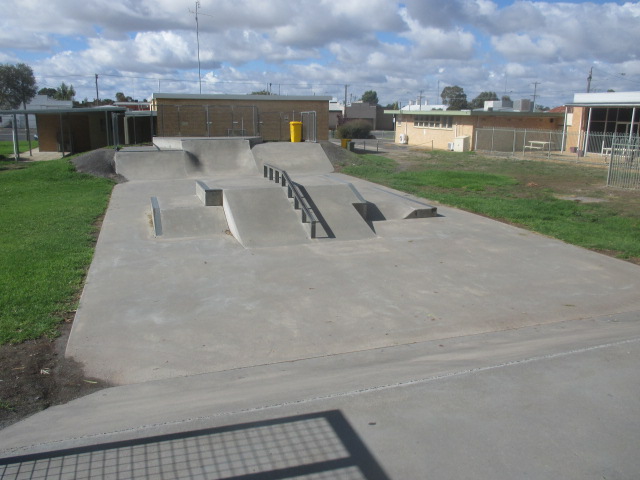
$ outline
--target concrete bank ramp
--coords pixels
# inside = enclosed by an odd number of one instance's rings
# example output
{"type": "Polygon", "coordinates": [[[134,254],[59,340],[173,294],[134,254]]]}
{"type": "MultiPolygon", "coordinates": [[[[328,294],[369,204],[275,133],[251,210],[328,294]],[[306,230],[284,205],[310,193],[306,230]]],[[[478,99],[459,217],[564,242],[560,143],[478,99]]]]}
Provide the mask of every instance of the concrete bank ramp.
{"type": "Polygon", "coordinates": [[[261,173],[263,164],[267,163],[287,171],[292,176],[299,174],[320,174],[329,173],[334,171],[333,167],[331,163],[320,144],[303,142],[299,143],[277,142],[256,145],[252,150],[256,162],[261,173]]]}
{"type": "Polygon", "coordinates": [[[337,184],[333,185],[323,185],[303,186],[302,188],[305,192],[308,200],[319,221],[317,228],[317,238],[334,238],[338,240],[359,240],[376,237],[375,233],[364,219],[365,211],[367,203],[350,184],[337,184]]]}
{"type": "MultiPolygon", "coordinates": [[[[144,147],[126,148],[118,152],[115,156],[116,172],[131,181],[194,178],[205,176],[257,176],[259,172],[251,151],[251,145],[256,141],[242,138],[226,138],[222,139],[180,139],[180,149],[160,149],[156,147],[144,147]]],[[[174,147],[178,145],[178,140],[174,139],[168,145],[174,147]]]]}
{"type": "Polygon", "coordinates": [[[185,152],[178,150],[159,150],[154,147],[149,147],[144,149],[140,148],[128,149],[124,149],[116,153],[114,159],[115,163],[116,173],[122,175],[130,181],[143,180],[161,180],[185,178],[187,175],[185,168],[185,152]]]}
{"type": "Polygon", "coordinates": [[[299,213],[295,211],[291,202],[287,197],[285,190],[276,185],[266,187],[252,187],[223,189],[223,203],[227,221],[230,230],[236,239],[245,247],[267,247],[294,245],[311,242],[301,221],[299,213]]]}
{"type": "Polygon", "coordinates": [[[203,176],[257,175],[259,173],[251,149],[251,141],[243,138],[231,138],[227,139],[182,139],[182,149],[185,153],[185,169],[188,177],[203,176]]]}

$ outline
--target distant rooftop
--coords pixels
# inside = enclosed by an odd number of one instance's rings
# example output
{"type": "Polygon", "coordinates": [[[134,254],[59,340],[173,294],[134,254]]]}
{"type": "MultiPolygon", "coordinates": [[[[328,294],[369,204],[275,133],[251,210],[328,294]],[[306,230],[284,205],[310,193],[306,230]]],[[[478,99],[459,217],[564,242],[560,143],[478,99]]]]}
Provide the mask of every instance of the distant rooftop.
{"type": "Polygon", "coordinates": [[[402,107],[401,109],[403,112],[410,111],[420,111],[441,110],[446,110],[448,106],[444,105],[439,105],[415,104],[411,104],[402,107]]]}

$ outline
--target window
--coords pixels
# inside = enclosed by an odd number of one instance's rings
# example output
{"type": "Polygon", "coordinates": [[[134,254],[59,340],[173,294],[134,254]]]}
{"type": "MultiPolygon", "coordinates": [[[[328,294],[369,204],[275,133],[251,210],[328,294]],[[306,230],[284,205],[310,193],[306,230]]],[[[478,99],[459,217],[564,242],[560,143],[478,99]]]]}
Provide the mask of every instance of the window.
{"type": "Polygon", "coordinates": [[[429,128],[451,129],[453,124],[453,118],[450,116],[431,116],[427,118],[419,120],[414,120],[414,127],[429,128]]]}

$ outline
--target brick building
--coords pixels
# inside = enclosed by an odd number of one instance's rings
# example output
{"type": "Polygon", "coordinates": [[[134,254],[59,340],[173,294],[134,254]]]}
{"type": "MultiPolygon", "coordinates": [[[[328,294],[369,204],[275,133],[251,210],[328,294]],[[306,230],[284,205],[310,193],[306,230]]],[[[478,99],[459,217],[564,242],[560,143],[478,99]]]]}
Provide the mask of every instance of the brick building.
{"type": "Polygon", "coordinates": [[[246,95],[171,94],[165,93],[155,93],[151,101],[151,109],[157,111],[157,135],[168,137],[217,137],[240,136],[260,136],[266,141],[288,141],[290,138],[289,121],[303,121],[304,139],[310,133],[307,129],[313,129],[316,133],[316,140],[327,140],[329,125],[329,102],[332,97],[324,96],[246,95]]]}

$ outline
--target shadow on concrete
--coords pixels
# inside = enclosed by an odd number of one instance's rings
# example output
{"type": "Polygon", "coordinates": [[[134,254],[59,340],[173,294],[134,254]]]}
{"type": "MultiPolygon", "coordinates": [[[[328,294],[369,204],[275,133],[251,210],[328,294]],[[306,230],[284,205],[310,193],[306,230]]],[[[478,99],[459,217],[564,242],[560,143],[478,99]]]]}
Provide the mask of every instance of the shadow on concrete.
{"type": "Polygon", "coordinates": [[[175,478],[186,479],[197,478],[247,480],[283,479],[311,475],[323,478],[374,479],[385,480],[389,478],[344,416],[338,409],[323,412],[144,438],[0,459],[0,479],[115,478],[175,478]]]}

